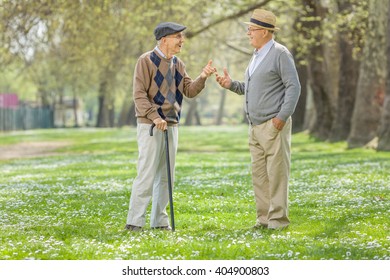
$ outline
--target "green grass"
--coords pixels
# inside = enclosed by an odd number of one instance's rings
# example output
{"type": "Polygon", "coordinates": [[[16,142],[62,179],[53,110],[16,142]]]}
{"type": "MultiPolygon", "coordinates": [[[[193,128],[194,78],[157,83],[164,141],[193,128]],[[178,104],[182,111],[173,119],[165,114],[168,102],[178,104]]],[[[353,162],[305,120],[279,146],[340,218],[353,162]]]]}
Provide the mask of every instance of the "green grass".
{"type": "Polygon", "coordinates": [[[43,130],[0,134],[1,145],[5,146],[21,142],[57,141],[69,142],[69,146],[59,149],[55,156],[0,160],[0,259],[74,259],[81,260],[104,259],[252,259],[285,260],[348,259],[355,260],[390,259],[390,236],[389,232],[390,200],[390,153],[361,149],[348,150],[344,142],[332,144],[317,141],[303,133],[293,135],[292,173],[290,183],[290,227],[284,231],[252,230],[255,220],[255,209],[250,171],[250,156],[247,145],[247,126],[229,127],[181,127],[176,172],[176,183],[174,192],[176,233],[151,230],[148,225],[142,233],[131,233],[124,231],[132,182],[136,174],[137,145],[135,128],[115,129],[77,129],[43,130]]]}

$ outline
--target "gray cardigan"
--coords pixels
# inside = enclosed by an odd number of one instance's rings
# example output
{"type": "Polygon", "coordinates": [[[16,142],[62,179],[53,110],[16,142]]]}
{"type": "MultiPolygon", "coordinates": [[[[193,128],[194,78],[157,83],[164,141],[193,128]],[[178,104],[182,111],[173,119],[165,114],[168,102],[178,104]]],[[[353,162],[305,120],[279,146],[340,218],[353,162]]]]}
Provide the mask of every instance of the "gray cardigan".
{"type": "Polygon", "coordinates": [[[249,123],[252,125],[257,125],[275,117],[285,121],[292,115],[294,111],[299,98],[301,88],[297,72],[292,55],[285,46],[275,42],[268,53],[250,77],[247,69],[245,75],[245,82],[233,81],[230,90],[240,95],[245,95],[246,100],[245,109],[249,123]]]}

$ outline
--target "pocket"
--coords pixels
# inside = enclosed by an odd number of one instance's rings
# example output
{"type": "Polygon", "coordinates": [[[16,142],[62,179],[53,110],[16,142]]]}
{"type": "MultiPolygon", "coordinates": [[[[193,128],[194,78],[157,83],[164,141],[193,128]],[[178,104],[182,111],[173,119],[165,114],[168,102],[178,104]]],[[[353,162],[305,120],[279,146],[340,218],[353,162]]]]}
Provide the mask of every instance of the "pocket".
{"type": "Polygon", "coordinates": [[[273,139],[279,134],[280,130],[277,129],[273,124],[272,120],[271,118],[268,122],[267,127],[269,134],[271,137],[271,139],[273,139]]]}

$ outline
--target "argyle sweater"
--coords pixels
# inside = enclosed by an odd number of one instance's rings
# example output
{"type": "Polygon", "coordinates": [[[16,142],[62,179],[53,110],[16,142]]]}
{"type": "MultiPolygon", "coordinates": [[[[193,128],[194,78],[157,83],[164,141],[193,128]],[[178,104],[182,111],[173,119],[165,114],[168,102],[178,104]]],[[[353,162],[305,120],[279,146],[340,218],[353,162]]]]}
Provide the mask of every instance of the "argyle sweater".
{"type": "Polygon", "coordinates": [[[162,118],[170,125],[174,125],[179,123],[183,99],[183,95],[187,97],[192,98],[199,94],[204,87],[206,79],[199,77],[193,80],[187,74],[184,63],[178,58],[174,56],[173,58],[167,59],[161,56],[154,50],[145,53],[139,57],[135,69],[133,87],[133,91],[136,115],[138,123],[143,123],[152,124],[153,120],[157,118],[162,118]]]}

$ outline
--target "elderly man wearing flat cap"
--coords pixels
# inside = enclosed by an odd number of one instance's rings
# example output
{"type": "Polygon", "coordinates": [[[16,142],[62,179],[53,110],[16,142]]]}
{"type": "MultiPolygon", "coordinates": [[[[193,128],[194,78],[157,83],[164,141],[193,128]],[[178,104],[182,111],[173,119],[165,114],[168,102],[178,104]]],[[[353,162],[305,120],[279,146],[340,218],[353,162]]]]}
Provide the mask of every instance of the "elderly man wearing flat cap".
{"type": "Polygon", "coordinates": [[[245,73],[245,81],[241,82],[232,80],[226,68],[222,77],[217,74],[217,82],[223,87],[241,95],[245,95],[245,109],[247,118],[250,125],[249,130],[249,146],[251,154],[252,170],[252,183],[254,188],[257,216],[255,228],[282,229],[287,227],[290,222],[288,216],[288,183],[290,171],[291,118],[299,98],[301,87],[292,55],[287,48],[274,40],[273,33],[279,29],[276,25],[276,17],[272,12],[261,9],[256,9],[251,16],[250,21],[245,23],[248,27],[247,32],[251,45],[255,48],[254,53],[245,73]]]}
{"type": "MultiPolygon", "coordinates": [[[[163,132],[168,130],[169,142],[170,170],[173,176],[178,142],[178,125],[181,113],[183,96],[192,98],[198,95],[205,86],[206,79],[217,71],[210,60],[198,77],[193,81],[187,74],[184,63],[174,55],[179,54],[185,40],[183,32],[186,26],[171,22],[162,22],[155,28],[154,33],[157,45],[154,49],[145,53],[139,57],[135,69],[133,85],[133,91],[137,121],[137,138],[139,154],[137,169],[137,176],[133,183],[126,225],[126,229],[132,231],[139,231],[144,227],[146,210],[152,198],[152,204],[150,222],[151,228],[166,230],[171,230],[166,209],[169,200],[167,178],[163,132]],[[153,123],[157,129],[152,137],[148,133],[153,123]]],[[[172,185],[175,179],[172,175],[172,185]]]]}

